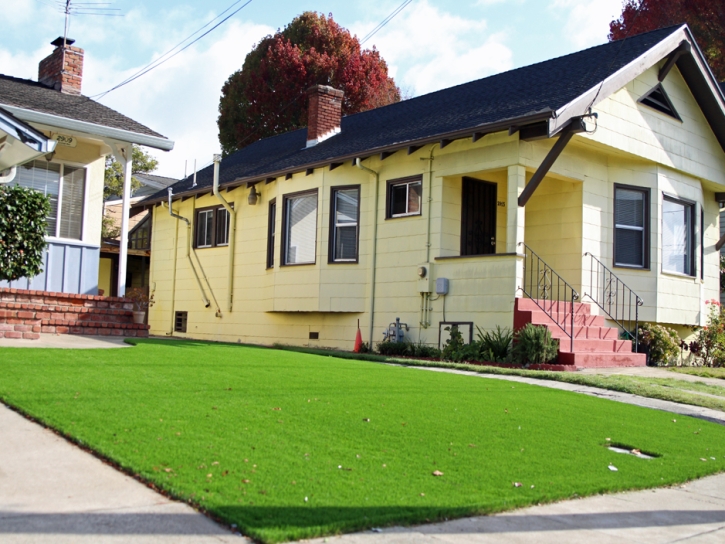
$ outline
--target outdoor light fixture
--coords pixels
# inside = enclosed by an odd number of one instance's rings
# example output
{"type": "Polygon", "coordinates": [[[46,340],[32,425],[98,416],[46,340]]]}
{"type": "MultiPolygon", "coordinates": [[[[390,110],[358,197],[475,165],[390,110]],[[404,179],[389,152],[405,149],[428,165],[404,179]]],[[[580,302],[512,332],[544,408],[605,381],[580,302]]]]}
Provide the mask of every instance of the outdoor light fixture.
{"type": "Polygon", "coordinates": [[[248,196],[248,204],[252,206],[256,205],[256,204],[258,200],[259,193],[257,193],[255,184],[254,186],[253,184],[250,194],[248,196]]]}

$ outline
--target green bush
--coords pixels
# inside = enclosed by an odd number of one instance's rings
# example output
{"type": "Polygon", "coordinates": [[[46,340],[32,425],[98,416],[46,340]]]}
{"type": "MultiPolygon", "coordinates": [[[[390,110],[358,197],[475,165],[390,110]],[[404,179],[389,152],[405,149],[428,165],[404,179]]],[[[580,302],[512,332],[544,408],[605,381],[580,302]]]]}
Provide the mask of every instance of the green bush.
{"type": "Polygon", "coordinates": [[[696,334],[696,339],[690,343],[689,348],[692,354],[702,366],[713,367],[725,367],[725,321],[719,301],[710,299],[707,303],[709,309],[708,324],[704,327],[693,327],[696,334]]]}
{"type": "Polygon", "coordinates": [[[453,325],[445,328],[444,330],[449,332],[449,337],[444,346],[440,357],[444,360],[453,361],[460,361],[462,354],[461,352],[465,345],[462,335],[457,325],[453,325]]]}
{"type": "Polygon", "coordinates": [[[680,347],[681,341],[678,334],[674,329],[657,324],[643,323],[638,330],[639,343],[647,347],[649,351],[650,364],[658,366],[665,366],[672,363],[680,354],[680,347]]]}
{"type": "Polygon", "coordinates": [[[411,351],[411,355],[415,357],[426,358],[436,358],[436,359],[441,357],[441,351],[435,347],[425,344],[420,343],[418,344],[411,344],[410,347],[411,351]]]}
{"type": "Polygon", "coordinates": [[[529,364],[543,364],[553,360],[557,357],[559,346],[559,341],[551,337],[551,333],[547,327],[534,325],[530,323],[515,333],[515,339],[511,352],[513,361],[523,366],[529,364]]]}
{"type": "Polygon", "coordinates": [[[483,331],[477,326],[477,342],[479,346],[478,350],[483,359],[488,362],[496,362],[501,363],[505,362],[509,359],[513,338],[513,332],[507,328],[502,329],[498,324],[495,331],[483,331]]]}
{"type": "Polygon", "coordinates": [[[405,356],[410,355],[410,343],[406,342],[395,342],[386,341],[376,344],[376,350],[379,354],[389,356],[405,356]]]}
{"type": "Polygon", "coordinates": [[[40,192],[18,186],[0,185],[0,280],[12,281],[22,277],[32,278],[42,272],[43,254],[46,244],[45,238],[46,220],[50,210],[49,198],[40,192]]]}

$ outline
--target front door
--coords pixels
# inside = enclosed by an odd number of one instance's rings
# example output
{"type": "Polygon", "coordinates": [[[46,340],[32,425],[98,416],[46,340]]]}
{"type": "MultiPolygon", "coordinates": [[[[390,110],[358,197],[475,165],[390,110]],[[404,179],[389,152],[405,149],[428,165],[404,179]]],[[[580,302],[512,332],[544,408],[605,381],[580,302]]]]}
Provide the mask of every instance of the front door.
{"type": "Polygon", "coordinates": [[[497,184],[471,178],[463,177],[461,227],[461,255],[477,255],[494,254],[496,250],[496,224],[497,184]]]}

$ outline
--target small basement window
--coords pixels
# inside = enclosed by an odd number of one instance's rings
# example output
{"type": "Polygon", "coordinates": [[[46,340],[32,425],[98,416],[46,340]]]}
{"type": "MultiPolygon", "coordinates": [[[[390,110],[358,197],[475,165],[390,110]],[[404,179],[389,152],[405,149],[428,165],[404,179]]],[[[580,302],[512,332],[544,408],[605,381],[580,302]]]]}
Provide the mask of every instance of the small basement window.
{"type": "Polygon", "coordinates": [[[682,121],[681,117],[679,116],[661,83],[660,83],[643,96],[639,101],[640,103],[672,117],[680,121],[682,121]]]}
{"type": "Polygon", "coordinates": [[[175,314],[175,322],[174,331],[176,332],[187,333],[187,324],[188,312],[184,311],[176,311],[175,314]]]}

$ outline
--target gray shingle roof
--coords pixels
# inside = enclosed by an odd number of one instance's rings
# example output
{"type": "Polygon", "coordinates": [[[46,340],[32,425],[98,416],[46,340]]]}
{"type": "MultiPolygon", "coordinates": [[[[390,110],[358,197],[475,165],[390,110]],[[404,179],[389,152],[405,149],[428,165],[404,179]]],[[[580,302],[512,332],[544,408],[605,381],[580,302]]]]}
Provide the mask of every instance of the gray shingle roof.
{"type": "Polygon", "coordinates": [[[0,74],[0,105],[8,105],[76,120],[150,136],[161,138],[165,137],[128,117],[83,95],[73,95],[62,93],[36,81],[28,80],[0,74]]]}
{"type": "MultiPolygon", "coordinates": [[[[387,148],[399,147],[468,130],[469,135],[477,129],[531,117],[537,113],[543,118],[569,103],[640,56],[682,27],[678,25],[632,37],[626,40],[612,42],[568,55],[467,83],[343,118],[340,133],[306,150],[306,128],[257,141],[223,159],[220,169],[220,185],[231,184],[239,180],[261,180],[270,175],[303,170],[308,166],[334,162],[344,157],[366,156],[387,148]]],[[[197,187],[192,190],[191,176],[173,185],[174,195],[200,191],[212,187],[213,166],[208,166],[197,173],[197,187]]],[[[166,189],[148,198],[144,203],[150,203],[166,197],[166,189]]]]}

